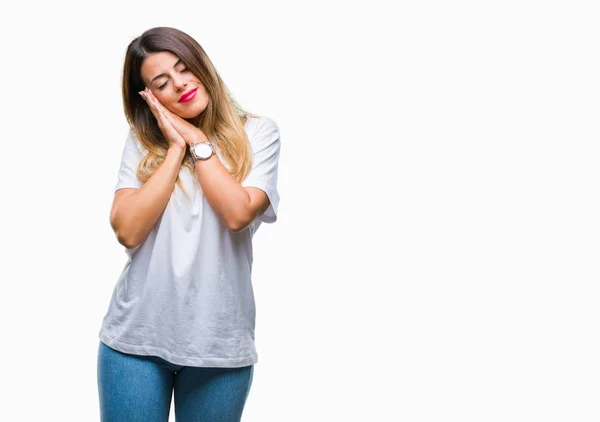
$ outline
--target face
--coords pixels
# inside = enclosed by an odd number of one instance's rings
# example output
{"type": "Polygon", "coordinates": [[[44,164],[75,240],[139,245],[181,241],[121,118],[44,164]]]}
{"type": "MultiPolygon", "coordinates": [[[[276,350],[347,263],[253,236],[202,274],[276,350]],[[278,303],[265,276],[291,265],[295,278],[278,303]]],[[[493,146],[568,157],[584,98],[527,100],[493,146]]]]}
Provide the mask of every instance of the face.
{"type": "Polygon", "coordinates": [[[202,82],[193,74],[177,56],[169,52],[149,53],[141,65],[141,75],[144,82],[154,95],[168,110],[185,119],[193,119],[199,116],[206,108],[209,102],[209,97],[202,82]]]}

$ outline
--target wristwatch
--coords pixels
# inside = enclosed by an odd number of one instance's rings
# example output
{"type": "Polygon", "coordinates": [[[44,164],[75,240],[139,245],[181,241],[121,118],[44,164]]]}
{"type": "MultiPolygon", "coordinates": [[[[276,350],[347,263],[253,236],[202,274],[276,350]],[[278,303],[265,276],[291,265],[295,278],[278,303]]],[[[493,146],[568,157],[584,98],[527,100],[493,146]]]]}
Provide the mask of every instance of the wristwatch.
{"type": "Polygon", "coordinates": [[[207,141],[198,143],[193,143],[189,146],[190,152],[193,158],[199,160],[206,160],[210,158],[215,152],[213,147],[211,143],[207,141]]]}

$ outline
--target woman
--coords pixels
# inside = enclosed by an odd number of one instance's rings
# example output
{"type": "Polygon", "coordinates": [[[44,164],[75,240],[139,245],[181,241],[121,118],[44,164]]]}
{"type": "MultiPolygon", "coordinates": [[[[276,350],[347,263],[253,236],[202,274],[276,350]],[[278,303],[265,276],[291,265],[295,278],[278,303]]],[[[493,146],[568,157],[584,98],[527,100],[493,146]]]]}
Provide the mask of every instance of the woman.
{"type": "Polygon", "coordinates": [[[252,381],[257,355],[254,344],[255,306],[251,280],[252,238],[261,222],[272,223],[277,220],[278,193],[277,178],[280,144],[278,127],[272,120],[245,112],[236,104],[202,47],[190,36],[173,28],[159,27],[148,30],[129,44],[125,57],[122,91],[125,114],[131,128],[124,147],[109,220],[118,240],[125,247],[129,259],[116,285],[99,334],[98,385],[102,421],[167,421],[173,392],[177,421],[239,421],[252,381]]]}

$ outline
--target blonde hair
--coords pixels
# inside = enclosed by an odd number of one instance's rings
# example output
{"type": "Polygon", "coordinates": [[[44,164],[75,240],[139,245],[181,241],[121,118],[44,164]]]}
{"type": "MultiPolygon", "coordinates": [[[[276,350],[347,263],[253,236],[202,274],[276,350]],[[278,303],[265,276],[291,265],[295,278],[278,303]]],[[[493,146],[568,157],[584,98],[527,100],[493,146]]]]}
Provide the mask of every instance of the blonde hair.
{"type": "MultiPolygon", "coordinates": [[[[202,47],[192,37],[177,29],[166,27],[157,27],[148,30],[131,42],[126,50],[122,82],[122,99],[126,118],[140,143],[148,152],[139,163],[136,174],[138,179],[143,183],[147,181],[165,159],[169,145],[161,131],[145,100],[137,93],[145,88],[141,75],[141,67],[144,60],[150,53],[167,51],[178,56],[189,70],[203,83],[209,96],[209,102],[199,121],[198,126],[211,141],[228,165],[228,171],[240,184],[252,169],[252,152],[247,134],[244,127],[248,117],[260,117],[242,109],[234,99],[202,47]]],[[[198,183],[195,171],[190,161],[190,153],[187,149],[182,164],[192,172],[194,180],[198,183]]],[[[176,182],[189,199],[189,197],[178,174],[176,182]]]]}

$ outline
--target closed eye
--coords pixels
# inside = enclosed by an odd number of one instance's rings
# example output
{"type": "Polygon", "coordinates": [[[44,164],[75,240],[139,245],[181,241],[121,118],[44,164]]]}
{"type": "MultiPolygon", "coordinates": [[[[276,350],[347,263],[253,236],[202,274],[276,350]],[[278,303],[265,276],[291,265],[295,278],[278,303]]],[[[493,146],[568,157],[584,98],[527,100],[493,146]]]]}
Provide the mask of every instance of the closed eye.
{"type": "MultiPolygon", "coordinates": [[[[163,88],[167,85],[168,81],[166,82],[162,85],[157,88],[160,90],[165,89],[163,88]]],[[[180,71],[181,73],[184,72],[189,71],[187,67],[186,69],[185,67],[180,71]]]]}

